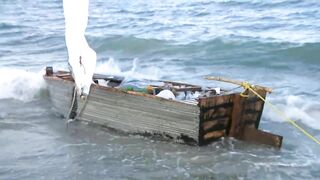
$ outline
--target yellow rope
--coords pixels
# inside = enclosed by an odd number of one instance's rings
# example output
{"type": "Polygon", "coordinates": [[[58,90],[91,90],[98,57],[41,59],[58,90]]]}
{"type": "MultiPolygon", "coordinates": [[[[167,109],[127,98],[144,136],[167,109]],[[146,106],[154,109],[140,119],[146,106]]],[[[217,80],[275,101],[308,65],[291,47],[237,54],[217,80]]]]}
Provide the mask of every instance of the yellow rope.
{"type": "Polygon", "coordinates": [[[284,113],[271,103],[268,101],[267,101],[259,94],[253,89],[252,84],[251,86],[248,82],[244,82],[240,85],[246,90],[240,94],[241,96],[246,97],[248,96],[243,93],[247,90],[250,90],[252,92],[258,97],[266,103],[268,103],[269,106],[281,116],[298,129],[304,134],[308,137],[315,142],[320,145],[320,141],[313,136],[305,130],[300,126],[293,121],[293,120],[286,116],[286,114],[284,113]]]}

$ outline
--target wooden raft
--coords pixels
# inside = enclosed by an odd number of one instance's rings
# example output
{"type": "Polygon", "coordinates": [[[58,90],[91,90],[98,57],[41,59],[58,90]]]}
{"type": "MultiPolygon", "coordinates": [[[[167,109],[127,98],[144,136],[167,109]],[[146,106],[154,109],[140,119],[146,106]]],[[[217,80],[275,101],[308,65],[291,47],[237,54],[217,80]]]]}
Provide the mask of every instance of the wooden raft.
{"type": "MultiPolygon", "coordinates": [[[[225,94],[199,98],[196,104],[185,103],[180,101],[169,100],[143,93],[128,91],[124,91],[117,88],[98,85],[93,85],[89,96],[86,103],[77,96],[75,110],[75,118],[131,134],[152,135],[160,136],[166,139],[189,144],[206,145],[222,137],[233,137],[245,141],[268,145],[280,148],[282,143],[282,137],[277,135],[258,130],[259,125],[264,103],[254,95],[249,93],[247,98],[241,97],[239,93],[225,94]]],[[[51,101],[53,105],[53,109],[65,117],[71,106],[74,84],[72,77],[69,72],[61,71],[54,73],[51,68],[44,77],[47,83],[51,101]]],[[[261,89],[257,91],[261,96],[266,97],[266,92],[261,89]]],[[[118,79],[114,84],[122,82],[118,79]]]]}

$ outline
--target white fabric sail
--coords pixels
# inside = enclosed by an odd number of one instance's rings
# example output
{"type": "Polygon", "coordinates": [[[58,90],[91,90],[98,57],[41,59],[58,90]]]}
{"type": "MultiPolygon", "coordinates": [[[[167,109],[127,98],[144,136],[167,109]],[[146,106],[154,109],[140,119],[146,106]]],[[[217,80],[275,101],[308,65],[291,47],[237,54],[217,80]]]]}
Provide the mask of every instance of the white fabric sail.
{"type": "Polygon", "coordinates": [[[85,37],[85,33],[88,21],[89,7],[89,0],[63,0],[63,4],[65,20],[65,39],[68,52],[69,60],[69,64],[71,68],[75,82],[77,91],[78,91],[79,95],[89,95],[90,87],[92,83],[92,77],[94,73],[96,65],[96,54],[94,50],[90,48],[85,37]]]}

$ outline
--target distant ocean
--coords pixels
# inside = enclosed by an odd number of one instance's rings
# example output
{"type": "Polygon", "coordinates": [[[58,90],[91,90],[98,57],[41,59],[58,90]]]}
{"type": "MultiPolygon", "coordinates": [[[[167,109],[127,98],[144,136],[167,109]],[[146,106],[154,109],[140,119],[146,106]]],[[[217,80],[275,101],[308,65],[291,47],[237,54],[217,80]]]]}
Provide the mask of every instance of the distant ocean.
{"type": "MultiPolygon", "coordinates": [[[[224,139],[205,147],[196,147],[106,131],[89,125],[74,123],[66,129],[65,120],[52,111],[42,76],[46,66],[52,66],[56,69],[67,69],[67,53],[64,37],[64,21],[62,0],[36,0],[32,1],[12,0],[0,0],[0,179],[320,179],[320,147],[272,111],[267,105],[261,120],[261,129],[285,136],[282,149],[278,150],[264,146],[244,143],[233,139],[224,139]]],[[[273,88],[274,92],[268,96],[268,100],[274,104],[314,136],[320,138],[320,1],[316,0],[200,0],[180,0],[170,1],[144,0],[126,1],[95,0],[90,2],[90,14],[86,37],[90,45],[98,54],[97,72],[101,73],[123,75],[127,77],[175,80],[203,85],[218,85],[201,78],[206,75],[212,75],[247,81],[273,88]]]]}

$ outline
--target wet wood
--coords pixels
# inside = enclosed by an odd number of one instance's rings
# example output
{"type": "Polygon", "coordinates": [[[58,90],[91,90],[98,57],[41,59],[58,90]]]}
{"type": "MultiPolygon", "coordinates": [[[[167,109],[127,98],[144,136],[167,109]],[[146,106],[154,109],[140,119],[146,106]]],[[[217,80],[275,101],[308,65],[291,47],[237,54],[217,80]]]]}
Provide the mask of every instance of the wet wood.
{"type": "MultiPolygon", "coordinates": [[[[77,119],[89,122],[128,133],[153,135],[167,137],[178,142],[182,141],[188,143],[204,145],[220,138],[229,136],[246,141],[271,145],[276,147],[280,147],[282,142],[282,137],[257,130],[259,125],[264,103],[253,94],[249,92],[249,98],[241,97],[239,93],[235,93],[211,96],[212,97],[201,97],[198,99],[190,101],[167,100],[153,95],[140,92],[126,91],[117,88],[102,86],[97,84],[93,84],[89,95],[86,102],[77,97],[75,110],[77,119]]],[[[47,74],[44,77],[47,83],[51,101],[53,105],[53,109],[65,116],[70,109],[73,93],[74,83],[70,72],[62,71],[51,74],[50,67],[47,74]]],[[[179,86],[180,90],[198,90],[199,86],[180,83],[170,82],[173,86],[179,86]]],[[[117,83],[121,83],[121,78],[101,75],[95,75],[94,78],[98,78],[112,80],[117,83]]],[[[266,92],[262,89],[256,90],[261,96],[266,97],[266,92]]]]}
{"type": "MultiPolygon", "coordinates": [[[[242,81],[234,80],[229,79],[220,77],[208,76],[206,77],[205,78],[205,79],[210,80],[214,80],[224,82],[230,83],[238,85],[242,85],[243,82],[242,81]]],[[[270,88],[256,85],[255,88],[264,90],[265,91],[269,93],[273,92],[272,91],[272,89],[270,88]]]]}
{"type": "Polygon", "coordinates": [[[283,137],[267,132],[262,131],[255,128],[249,127],[245,127],[242,136],[239,138],[242,140],[255,143],[269,145],[275,147],[280,148],[282,144],[282,141],[283,137]]]}
{"type": "Polygon", "coordinates": [[[221,131],[217,131],[206,133],[204,136],[204,140],[211,140],[220,138],[224,136],[225,136],[225,130],[219,130],[221,131]]]}
{"type": "Polygon", "coordinates": [[[221,117],[228,116],[230,113],[232,108],[224,107],[220,107],[216,108],[213,108],[208,110],[203,113],[203,119],[206,120],[215,119],[221,117]]]}
{"type": "Polygon", "coordinates": [[[243,127],[242,116],[243,112],[243,108],[244,98],[242,97],[238,94],[233,97],[233,108],[231,118],[232,119],[229,132],[229,136],[237,138],[241,132],[241,130],[243,127]]]}
{"type": "Polygon", "coordinates": [[[210,97],[199,98],[199,106],[202,108],[209,108],[219,106],[230,106],[232,102],[232,94],[230,95],[222,95],[218,96],[210,97]]]}
{"type": "Polygon", "coordinates": [[[209,122],[204,122],[202,125],[203,130],[205,131],[211,128],[219,123],[218,121],[207,121],[209,122]]]}

